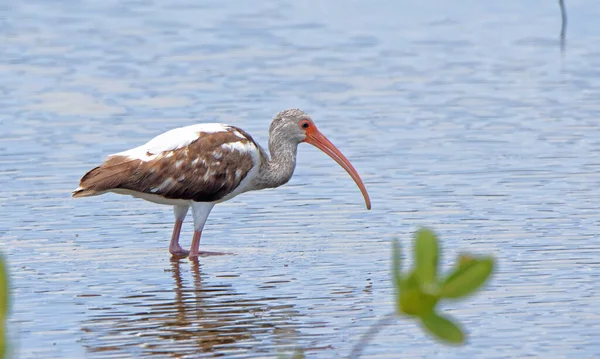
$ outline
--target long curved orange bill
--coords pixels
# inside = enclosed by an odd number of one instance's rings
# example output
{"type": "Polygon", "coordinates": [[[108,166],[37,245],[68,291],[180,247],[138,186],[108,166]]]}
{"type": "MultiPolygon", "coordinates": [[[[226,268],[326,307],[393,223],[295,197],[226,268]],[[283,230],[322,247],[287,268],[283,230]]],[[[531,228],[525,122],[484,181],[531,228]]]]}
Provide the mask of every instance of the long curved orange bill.
{"type": "Polygon", "coordinates": [[[329,156],[341,166],[352,178],[359,188],[364,198],[368,210],[371,210],[371,204],[369,196],[365,187],[360,177],[355,169],[347,158],[319,131],[313,126],[306,134],[305,142],[313,145],[318,148],[329,156]]]}

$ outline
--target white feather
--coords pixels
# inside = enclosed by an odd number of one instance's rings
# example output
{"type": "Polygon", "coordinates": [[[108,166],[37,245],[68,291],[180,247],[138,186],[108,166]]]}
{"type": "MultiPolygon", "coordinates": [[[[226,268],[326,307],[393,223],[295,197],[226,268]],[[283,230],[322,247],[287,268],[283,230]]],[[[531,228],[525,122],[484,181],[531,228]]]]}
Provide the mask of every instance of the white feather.
{"type": "Polygon", "coordinates": [[[108,156],[126,156],[135,159],[140,159],[146,161],[154,158],[161,153],[167,151],[173,151],[186,146],[198,139],[200,133],[210,133],[227,132],[232,128],[228,125],[217,123],[204,123],[173,129],[155,137],[145,144],[126,151],[121,152],[108,156]],[[151,155],[147,156],[149,152],[151,155]]]}
{"type": "MultiPolygon", "coordinates": [[[[221,147],[229,149],[234,149],[244,153],[249,153],[253,161],[253,165],[239,185],[231,192],[218,201],[219,202],[226,201],[240,194],[253,189],[252,184],[253,180],[258,176],[261,163],[261,159],[260,150],[251,142],[244,144],[240,142],[236,142],[232,143],[227,143],[222,145],[221,147]]],[[[237,170],[236,171],[236,177],[237,175],[237,170]]]]}
{"type": "Polygon", "coordinates": [[[175,181],[173,178],[167,178],[165,181],[158,186],[153,188],[151,188],[150,192],[155,193],[165,188],[175,181]]]}
{"type": "Polygon", "coordinates": [[[236,142],[231,142],[222,144],[221,147],[225,150],[236,150],[243,153],[252,153],[257,151],[257,149],[255,145],[251,142],[246,142],[238,141],[236,142]]]}
{"type": "Polygon", "coordinates": [[[233,133],[236,137],[241,138],[247,140],[247,138],[242,134],[238,131],[236,130],[234,130],[233,133]]]}

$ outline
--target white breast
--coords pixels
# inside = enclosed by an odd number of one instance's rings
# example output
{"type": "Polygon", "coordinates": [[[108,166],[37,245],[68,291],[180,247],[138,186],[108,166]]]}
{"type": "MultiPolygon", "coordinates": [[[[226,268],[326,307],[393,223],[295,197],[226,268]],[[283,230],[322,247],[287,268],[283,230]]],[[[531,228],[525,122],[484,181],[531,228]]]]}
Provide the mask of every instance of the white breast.
{"type": "MultiPolygon", "coordinates": [[[[221,146],[224,150],[237,151],[244,153],[250,154],[253,162],[253,166],[245,177],[235,189],[217,202],[222,202],[230,199],[244,192],[252,190],[252,181],[258,176],[261,163],[260,149],[255,146],[252,142],[243,143],[239,142],[232,143],[226,143],[221,146]]],[[[238,171],[236,171],[236,177],[239,177],[238,171]]]]}

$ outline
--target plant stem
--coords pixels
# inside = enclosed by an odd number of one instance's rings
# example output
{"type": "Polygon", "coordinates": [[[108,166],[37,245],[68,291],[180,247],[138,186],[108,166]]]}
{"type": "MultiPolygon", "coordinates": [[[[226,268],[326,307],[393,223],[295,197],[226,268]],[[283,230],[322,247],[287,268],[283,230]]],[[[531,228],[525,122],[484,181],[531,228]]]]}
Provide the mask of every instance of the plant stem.
{"type": "Polygon", "coordinates": [[[559,0],[559,7],[560,5],[562,23],[560,36],[561,46],[561,50],[564,51],[565,45],[566,28],[567,24],[567,17],[566,10],[564,2],[564,0],[559,0]]]}
{"type": "Polygon", "coordinates": [[[396,312],[390,312],[385,315],[381,318],[374,324],[370,326],[368,330],[363,334],[357,343],[353,347],[348,359],[354,359],[359,358],[363,350],[373,338],[376,335],[396,317],[396,312]]]}

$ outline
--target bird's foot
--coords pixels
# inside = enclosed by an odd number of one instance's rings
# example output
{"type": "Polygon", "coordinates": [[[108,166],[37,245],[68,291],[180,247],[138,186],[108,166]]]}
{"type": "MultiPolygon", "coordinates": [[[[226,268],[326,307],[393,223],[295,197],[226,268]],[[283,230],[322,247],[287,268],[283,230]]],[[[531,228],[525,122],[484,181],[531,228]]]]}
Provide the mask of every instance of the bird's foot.
{"type": "Polygon", "coordinates": [[[222,255],[229,255],[234,253],[219,252],[205,251],[200,251],[196,253],[195,254],[191,252],[189,254],[189,258],[191,259],[199,257],[215,256],[222,255]]]}
{"type": "Polygon", "coordinates": [[[173,248],[169,250],[173,258],[184,258],[188,256],[189,255],[189,251],[185,250],[180,247],[181,248],[173,248]]]}

